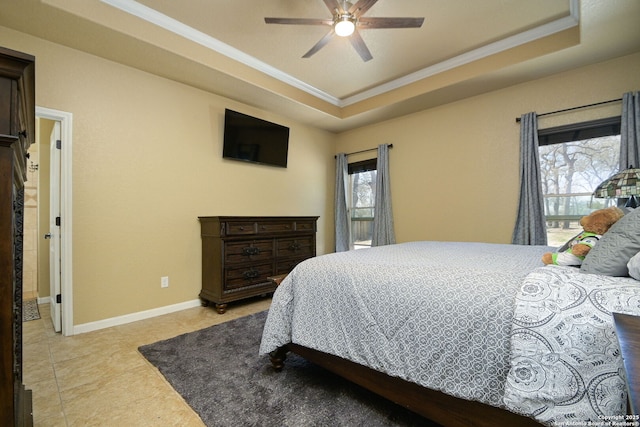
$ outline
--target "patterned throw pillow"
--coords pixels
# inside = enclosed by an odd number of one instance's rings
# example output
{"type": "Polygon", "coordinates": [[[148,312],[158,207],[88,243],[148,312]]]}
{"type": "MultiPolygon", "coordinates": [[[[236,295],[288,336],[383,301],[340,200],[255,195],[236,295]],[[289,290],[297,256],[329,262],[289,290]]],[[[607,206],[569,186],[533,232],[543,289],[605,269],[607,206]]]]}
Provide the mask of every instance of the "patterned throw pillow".
{"type": "Polygon", "coordinates": [[[588,253],[581,266],[581,271],[587,273],[598,274],[610,276],[629,276],[629,271],[627,265],[631,258],[640,251],[640,207],[627,214],[612,226],[602,237],[597,245],[588,253]]]}

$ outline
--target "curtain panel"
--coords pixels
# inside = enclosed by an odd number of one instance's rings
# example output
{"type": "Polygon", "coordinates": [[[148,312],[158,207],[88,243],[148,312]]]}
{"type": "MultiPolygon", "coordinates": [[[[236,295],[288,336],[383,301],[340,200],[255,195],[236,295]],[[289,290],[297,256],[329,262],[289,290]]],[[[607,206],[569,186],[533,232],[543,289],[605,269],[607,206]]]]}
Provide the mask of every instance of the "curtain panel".
{"type": "Polygon", "coordinates": [[[620,163],[620,171],[624,170],[632,166],[635,168],[640,168],[640,92],[628,92],[623,94],[622,103],[621,128],[620,163]]]}
{"type": "Polygon", "coordinates": [[[335,197],[335,248],[336,252],[347,251],[351,249],[351,231],[350,233],[351,224],[348,206],[348,168],[347,155],[344,153],[339,153],[336,157],[336,174],[335,197]]]}
{"type": "Polygon", "coordinates": [[[378,146],[377,155],[377,166],[374,214],[372,238],[372,246],[381,246],[395,243],[395,237],[391,198],[389,164],[389,144],[382,144],[378,146]]]}
{"type": "Polygon", "coordinates": [[[537,114],[532,112],[521,116],[520,143],[520,191],[518,211],[512,239],[512,244],[529,245],[547,245],[546,225],[545,220],[538,147],[539,147],[538,137],[537,114]]]}

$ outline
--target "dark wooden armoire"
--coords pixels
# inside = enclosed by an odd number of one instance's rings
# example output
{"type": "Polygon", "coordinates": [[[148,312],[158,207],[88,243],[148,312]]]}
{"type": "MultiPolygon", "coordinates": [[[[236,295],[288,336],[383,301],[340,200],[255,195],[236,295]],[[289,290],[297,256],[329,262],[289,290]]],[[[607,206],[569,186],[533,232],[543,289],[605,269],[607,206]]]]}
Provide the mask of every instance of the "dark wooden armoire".
{"type": "Polygon", "coordinates": [[[3,426],[28,426],[33,425],[31,392],[23,385],[22,342],[22,266],[24,202],[24,183],[26,179],[26,158],[28,148],[35,139],[35,62],[33,56],[0,47],[0,418],[3,426]]]}

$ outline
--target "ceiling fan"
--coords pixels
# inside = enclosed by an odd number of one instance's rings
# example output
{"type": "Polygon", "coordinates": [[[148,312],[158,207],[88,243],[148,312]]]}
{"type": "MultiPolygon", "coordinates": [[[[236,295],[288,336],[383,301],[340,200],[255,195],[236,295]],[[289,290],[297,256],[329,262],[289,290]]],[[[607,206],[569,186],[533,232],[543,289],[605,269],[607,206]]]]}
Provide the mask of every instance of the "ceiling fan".
{"type": "Polygon", "coordinates": [[[354,4],[344,0],[323,0],[325,4],[333,15],[331,19],[295,18],[281,18],[265,17],[265,23],[272,24],[317,25],[324,25],[331,26],[331,30],[302,57],[309,58],[321,49],[336,35],[343,37],[347,37],[364,62],[371,60],[372,56],[364,41],[360,35],[357,29],[404,28],[420,28],[425,18],[388,17],[362,17],[378,0],[359,0],[354,4]]]}

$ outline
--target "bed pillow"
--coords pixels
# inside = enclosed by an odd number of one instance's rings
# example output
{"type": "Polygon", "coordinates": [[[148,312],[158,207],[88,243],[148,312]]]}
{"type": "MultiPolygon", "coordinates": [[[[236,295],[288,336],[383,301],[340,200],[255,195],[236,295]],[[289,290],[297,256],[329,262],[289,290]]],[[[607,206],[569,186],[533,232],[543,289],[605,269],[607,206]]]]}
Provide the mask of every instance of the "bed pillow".
{"type": "Polygon", "coordinates": [[[640,251],[640,207],[627,214],[617,222],[604,234],[600,240],[589,252],[585,258],[581,266],[581,271],[588,273],[599,274],[611,276],[629,276],[629,271],[627,265],[630,259],[640,251]]]}
{"type": "Polygon", "coordinates": [[[627,265],[627,267],[629,271],[629,275],[635,279],[640,281],[640,252],[639,252],[630,259],[627,265]]]}

